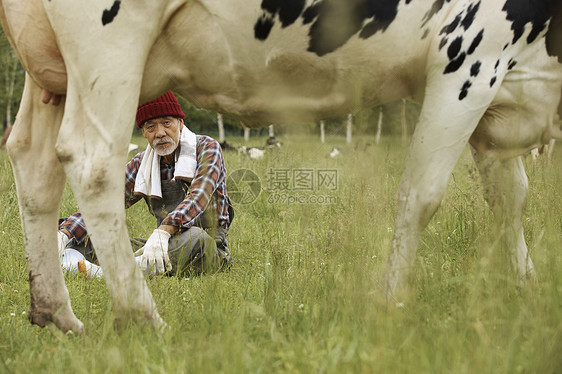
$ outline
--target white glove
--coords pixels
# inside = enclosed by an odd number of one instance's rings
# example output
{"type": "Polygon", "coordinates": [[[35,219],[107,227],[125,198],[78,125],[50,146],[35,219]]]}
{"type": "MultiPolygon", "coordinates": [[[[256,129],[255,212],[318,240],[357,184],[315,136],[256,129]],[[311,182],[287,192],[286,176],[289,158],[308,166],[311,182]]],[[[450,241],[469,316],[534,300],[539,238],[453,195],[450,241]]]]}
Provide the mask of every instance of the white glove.
{"type": "Polygon", "coordinates": [[[162,274],[166,271],[170,271],[172,268],[168,253],[168,241],[172,235],[166,231],[158,229],[155,229],[143,247],[142,246],[143,253],[141,257],[141,270],[149,274],[162,274]]]}
{"type": "Polygon", "coordinates": [[[66,246],[69,241],[69,237],[64,233],[62,231],[58,231],[57,236],[58,234],[58,253],[59,257],[62,256],[66,246]]]}

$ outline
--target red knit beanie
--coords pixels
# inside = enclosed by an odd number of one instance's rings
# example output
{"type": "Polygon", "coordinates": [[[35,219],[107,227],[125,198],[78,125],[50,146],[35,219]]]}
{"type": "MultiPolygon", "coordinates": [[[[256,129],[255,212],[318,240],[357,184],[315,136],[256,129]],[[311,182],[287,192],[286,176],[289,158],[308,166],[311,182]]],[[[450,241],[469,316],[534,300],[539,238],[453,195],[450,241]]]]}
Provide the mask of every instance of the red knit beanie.
{"type": "Polygon", "coordinates": [[[178,118],[186,118],[176,98],[172,92],[168,91],[154,100],[143,104],[138,107],[136,117],[137,126],[141,128],[146,121],[159,117],[172,116],[178,118]]]}

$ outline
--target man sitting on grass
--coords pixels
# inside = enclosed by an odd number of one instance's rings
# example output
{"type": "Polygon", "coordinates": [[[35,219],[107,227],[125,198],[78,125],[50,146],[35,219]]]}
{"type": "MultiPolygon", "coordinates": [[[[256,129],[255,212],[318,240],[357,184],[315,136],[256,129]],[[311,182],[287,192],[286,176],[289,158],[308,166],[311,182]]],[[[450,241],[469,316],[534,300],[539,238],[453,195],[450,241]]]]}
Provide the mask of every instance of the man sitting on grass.
{"type": "MultiPolygon", "coordinates": [[[[152,214],[156,217],[158,226],[148,239],[131,239],[138,264],[147,275],[195,273],[223,270],[229,267],[232,261],[227,244],[227,231],[234,216],[226,188],[226,170],[221,149],[218,142],[207,136],[194,135],[184,124],[185,115],[173,93],[169,91],[156,99],[139,106],[135,121],[150,145],[146,150],[134,156],[126,166],[125,191],[125,203],[127,208],[144,198],[152,214]]],[[[59,226],[59,253],[63,267],[77,269],[91,276],[101,276],[101,269],[96,264],[96,257],[81,214],[77,212],[70,217],[61,219],[59,226]]]]}

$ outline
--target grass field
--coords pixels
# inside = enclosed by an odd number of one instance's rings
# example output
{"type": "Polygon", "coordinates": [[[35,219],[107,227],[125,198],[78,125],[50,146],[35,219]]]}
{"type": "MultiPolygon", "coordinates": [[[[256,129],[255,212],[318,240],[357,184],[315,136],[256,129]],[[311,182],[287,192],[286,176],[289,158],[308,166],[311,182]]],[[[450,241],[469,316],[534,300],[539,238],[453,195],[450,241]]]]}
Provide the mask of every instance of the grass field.
{"type": "MultiPolygon", "coordinates": [[[[422,236],[412,277],[410,297],[400,308],[381,297],[382,274],[392,236],[395,207],[394,195],[405,163],[406,149],[398,140],[384,139],[376,146],[372,138],[355,138],[356,151],[345,146],[343,137],[332,137],[322,146],[317,138],[290,136],[283,138],[284,146],[260,160],[250,160],[234,152],[224,153],[229,174],[244,167],[258,175],[263,189],[255,202],[235,205],[236,217],[229,233],[229,245],[236,263],[229,272],[186,279],[160,277],[148,281],[161,314],[169,326],[163,335],[135,324],[120,332],[113,329],[111,307],[103,280],[89,280],[69,274],[65,275],[75,314],[86,324],[84,336],[65,336],[52,329],[41,329],[28,323],[29,289],[16,196],[10,165],[5,151],[0,152],[0,373],[216,373],[562,373],[562,151],[555,149],[552,162],[525,160],[531,189],[525,223],[526,237],[538,274],[538,284],[519,289],[509,274],[492,225],[492,218],[482,197],[478,176],[467,149],[456,167],[444,201],[422,236]],[[326,157],[334,144],[345,149],[337,159],[326,157]]],[[[141,203],[128,210],[128,225],[131,236],[148,236],[156,223],[141,203]]],[[[66,189],[60,215],[72,214],[77,209],[71,192],[66,189]]],[[[232,143],[242,145],[242,139],[228,139],[232,143]]],[[[265,139],[251,140],[261,146],[265,139]]]]}

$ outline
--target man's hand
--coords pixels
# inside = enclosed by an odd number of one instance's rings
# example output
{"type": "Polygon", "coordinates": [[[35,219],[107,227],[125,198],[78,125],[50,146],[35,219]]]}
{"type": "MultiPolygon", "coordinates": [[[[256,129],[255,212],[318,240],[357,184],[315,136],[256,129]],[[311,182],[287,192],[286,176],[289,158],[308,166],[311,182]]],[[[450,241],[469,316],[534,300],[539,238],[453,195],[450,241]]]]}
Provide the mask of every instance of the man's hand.
{"type": "Polygon", "coordinates": [[[141,248],[143,253],[141,259],[141,270],[150,274],[154,274],[158,275],[171,270],[172,268],[168,253],[168,242],[171,236],[166,230],[155,229],[147,241],[145,245],[141,248]]]}
{"type": "Polygon", "coordinates": [[[58,253],[59,257],[61,256],[64,251],[66,246],[69,241],[69,237],[63,232],[59,230],[57,233],[58,237],[58,253]]]}

